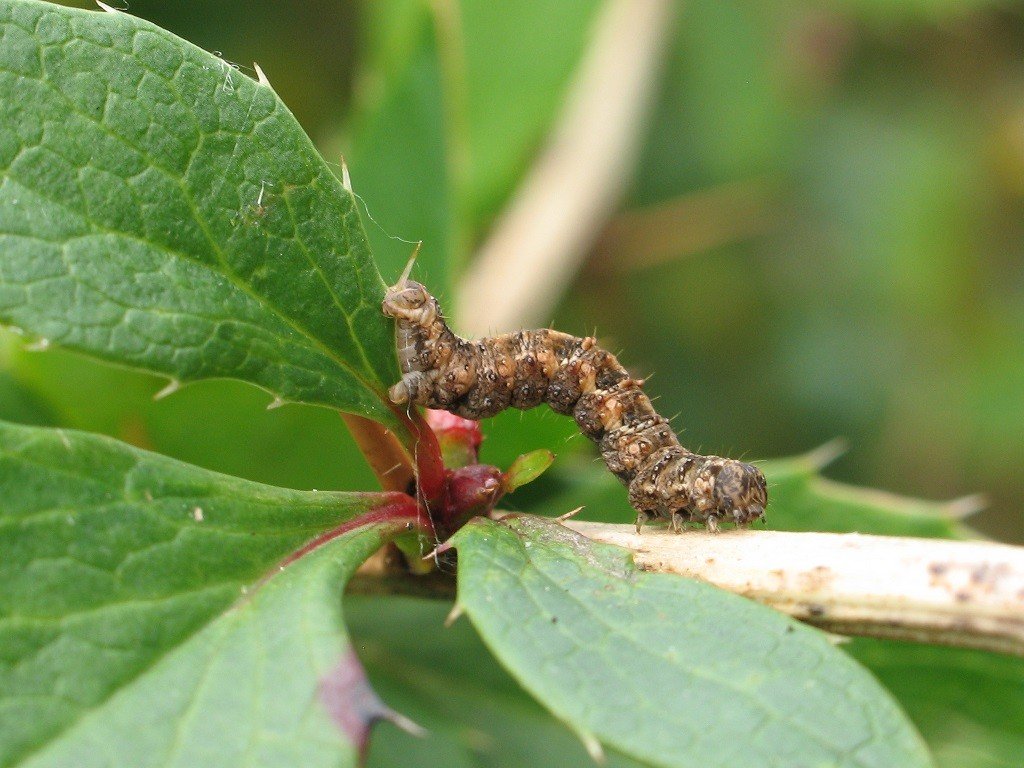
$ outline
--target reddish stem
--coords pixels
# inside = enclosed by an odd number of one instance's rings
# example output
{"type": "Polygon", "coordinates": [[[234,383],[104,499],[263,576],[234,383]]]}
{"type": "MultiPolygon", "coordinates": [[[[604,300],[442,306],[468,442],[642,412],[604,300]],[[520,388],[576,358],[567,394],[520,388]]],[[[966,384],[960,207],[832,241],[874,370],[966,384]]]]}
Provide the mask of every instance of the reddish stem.
{"type": "Polygon", "coordinates": [[[395,412],[409,430],[413,440],[414,463],[417,471],[417,486],[421,501],[425,503],[429,509],[437,509],[442,505],[444,492],[445,470],[439,444],[433,431],[417,409],[406,410],[396,409],[395,412]]]}
{"type": "Polygon", "coordinates": [[[383,522],[395,522],[397,528],[403,524],[410,529],[420,527],[429,534],[433,533],[431,521],[423,515],[415,499],[403,493],[382,493],[373,495],[380,496],[383,503],[362,514],[348,520],[336,527],[321,534],[287,556],[280,564],[280,568],[285,567],[334,539],[359,528],[383,522]]]}

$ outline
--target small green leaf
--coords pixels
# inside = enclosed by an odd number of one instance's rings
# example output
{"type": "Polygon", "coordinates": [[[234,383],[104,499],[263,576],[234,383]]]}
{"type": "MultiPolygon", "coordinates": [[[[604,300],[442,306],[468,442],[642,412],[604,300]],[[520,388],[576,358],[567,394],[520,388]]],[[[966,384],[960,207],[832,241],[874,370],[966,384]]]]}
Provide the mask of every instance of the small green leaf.
{"type": "MultiPolygon", "coordinates": [[[[186,698],[204,699],[191,686],[202,669],[214,670],[214,659],[237,652],[260,675],[277,675],[282,668],[272,655],[305,651],[294,642],[296,611],[300,610],[314,648],[323,630],[316,610],[330,613],[337,605],[311,589],[282,599],[283,585],[252,601],[251,625],[240,626],[237,609],[214,630],[207,626],[240,598],[298,546],[358,515],[407,498],[402,495],[291,491],[227,477],[128,447],[109,439],[67,431],[0,424],[0,699],[0,766],[25,765],[34,754],[45,764],[59,764],[72,743],[101,760],[142,740],[142,732],[174,725],[186,698]],[[107,741],[133,711],[139,740],[107,741]],[[178,668],[176,684],[153,688],[153,682],[168,668],[178,668]],[[270,601],[284,602],[279,625],[269,619],[270,601]],[[264,648],[256,645],[256,632],[263,632],[264,648]]],[[[254,692],[244,707],[219,714],[238,718],[216,738],[233,731],[240,740],[276,730],[271,719],[307,712],[287,695],[298,690],[278,683],[274,707],[254,692]],[[260,731],[259,717],[266,717],[266,731],[260,731]]],[[[237,687],[248,677],[238,668],[234,674],[237,687]]],[[[111,765],[141,766],[128,757],[111,765]]],[[[207,718],[180,723],[187,730],[207,718]]],[[[371,544],[362,542],[353,550],[363,554],[371,544]]],[[[83,758],[61,764],[85,765],[83,758]]]]}
{"type": "Polygon", "coordinates": [[[931,766],[923,742],[887,693],[869,674],[815,631],[767,608],[693,580],[638,571],[625,549],[594,544],[547,519],[522,516],[496,522],[477,518],[452,539],[459,552],[459,602],[496,656],[529,691],[577,732],[594,737],[632,757],[663,767],[795,764],[829,766],[931,766]]]}
{"type": "Polygon", "coordinates": [[[391,279],[398,278],[412,251],[410,241],[421,240],[424,245],[416,263],[415,278],[442,292],[449,288],[457,254],[457,226],[449,148],[445,134],[444,95],[432,8],[420,0],[387,2],[363,4],[361,81],[375,84],[372,88],[356,88],[346,153],[357,189],[375,223],[368,227],[369,240],[380,270],[391,279]]]}
{"type": "Polygon", "coordinates": [[[550,467],[554,460],[554,455],[550,450],[540,449],[520,456],[516,459],[506,473],[506,491],[510,492],[537,479],[550,467]]]}
{"type": "Polygon", "coordinates": [[[352,194],[342,187],[276,94],[222,60],[146,22],[123,13],[88,12],[29,0],[0,0],[0,318],[35,338],[185,382],[208,378],[236,378],[263,387],[284,402],[299,401],[357,412],[390,424],[396,423],[380,394],[398,378],[391,324],[379,311],[384,285],[371,258],[352,194]]]}
{"type": "MultiPolygon", "coordinates": [[[[10,371],[54,416],[51,422],[35,420],[31,423],[104,434],[173,458],[231,475],[289,488],[375,488],[375,478],[337,413],[327,408],[300,407],[266,410],[266,394],[252,386],[232,379],[204,381],[185,388],[173,397],[154,400],[152,394],[162,385],[152,375],[118,368],[60,348],[39,354],[18,349],[10,356],[10,371]]],[[[12,414],[7,420],[28,423],[12,414]]]]}
{"type": "Polygon", "coordinates": [[[604,4],[591,0],[507,0],[501,3],[466,3],[462,5],[461,34],[464,41],[465,71],[447,72],[446,89],[465,89],[467,134],[469,163],[464,206],[474,228],[486,225],[512,193],[536,157],[536,153],[563,108],[572,79],[593,37],[594,24],[604,4]],[[464,78],[465,82],[452,82],[452,76],[464,78]],[[516,39],[529,40],[526,46],[516,39]]]}

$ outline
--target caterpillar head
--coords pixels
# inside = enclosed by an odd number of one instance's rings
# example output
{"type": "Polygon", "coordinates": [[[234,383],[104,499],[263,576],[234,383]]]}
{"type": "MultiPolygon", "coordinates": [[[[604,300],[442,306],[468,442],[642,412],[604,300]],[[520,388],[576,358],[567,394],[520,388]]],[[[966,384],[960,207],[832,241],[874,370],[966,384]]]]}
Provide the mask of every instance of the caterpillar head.
{"type": "Polygon", "coordinates": [[[437,306],[436,301],[420,283],[406,279],[387,289],[382,305],[382,310],[385,315],[401,320],[405,320],[421,326],[427,326],[434,322],[437,316],[437,306]]]}
{"type": "Polygon", "coordinates": [[[747,524],[763,516],[767,501],[767,487],[765,479],[760,470],[752,465],[734,460],[708,456],[707,462],[699,469],[693,485],[694,497],[693,504],[700,518],[706,519],[711,517],[738,524],[747,524]]]}

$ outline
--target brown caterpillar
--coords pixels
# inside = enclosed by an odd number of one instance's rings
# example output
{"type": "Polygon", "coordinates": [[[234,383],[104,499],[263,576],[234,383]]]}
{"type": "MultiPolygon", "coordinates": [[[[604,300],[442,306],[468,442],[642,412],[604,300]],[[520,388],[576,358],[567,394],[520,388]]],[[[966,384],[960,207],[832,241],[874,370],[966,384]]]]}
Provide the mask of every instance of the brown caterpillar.
{"type": "Polygon", "coordinates": [[[762,516],[768,499],[764,475],[754,466],[728,458],[696,455],[682,446],[666,419],[658,415],[642,388],[642,381],[631,378],[615,356],[597,347],[594,338],[581,338],[551,330],[529,330],[473,341],[460,338],[448,328],[436,299],[420,284],[404,278],[386,291],[382,312],[396,319],[396,342],[403,378],[388,391],[392,401],[446,410],[474,421],[495,415],[509,407],[528,409],[545,402],[558,413],[573,415],[583,433],[597,444],[607,467],[628,487],[630,504],[637,510],[636,529],[655,517],[667,518],[676,532],[683,522],[699,522],[716,532],[720,519],[744,526],[762,516]]]}

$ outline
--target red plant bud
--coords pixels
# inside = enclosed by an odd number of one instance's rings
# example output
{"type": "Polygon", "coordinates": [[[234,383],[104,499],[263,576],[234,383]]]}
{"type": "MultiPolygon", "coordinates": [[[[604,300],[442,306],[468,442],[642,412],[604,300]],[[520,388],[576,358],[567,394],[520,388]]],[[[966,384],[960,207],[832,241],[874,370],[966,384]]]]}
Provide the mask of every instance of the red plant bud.
{"type": "Polygon", "coordinates": [[[478,461],[478,449],[483,439],[483,435],[478,422],[460,417],[445,411],[427,409],[426,420],[437,438],[445,466],[452,468],[466,467],[478,461]]]}

